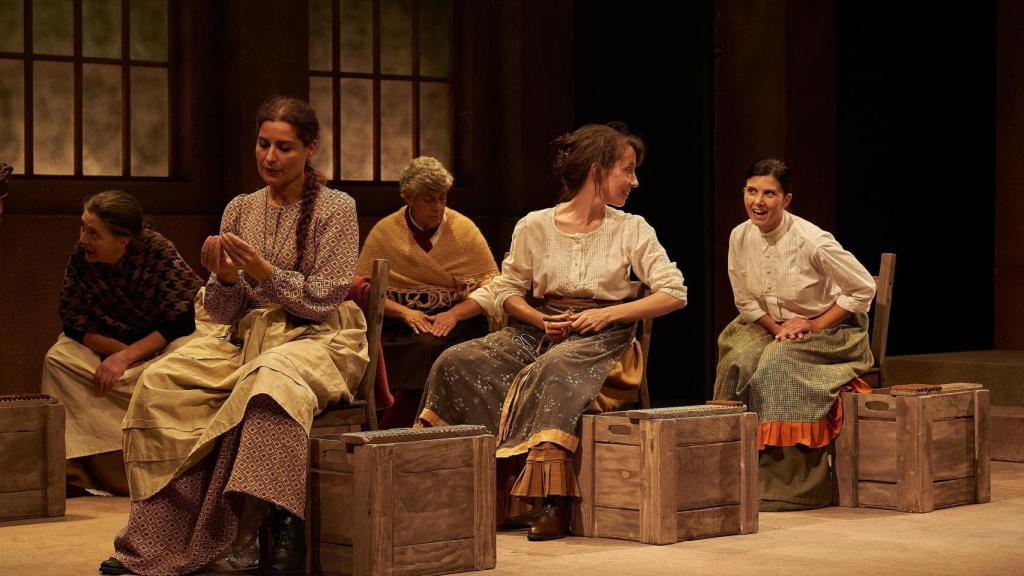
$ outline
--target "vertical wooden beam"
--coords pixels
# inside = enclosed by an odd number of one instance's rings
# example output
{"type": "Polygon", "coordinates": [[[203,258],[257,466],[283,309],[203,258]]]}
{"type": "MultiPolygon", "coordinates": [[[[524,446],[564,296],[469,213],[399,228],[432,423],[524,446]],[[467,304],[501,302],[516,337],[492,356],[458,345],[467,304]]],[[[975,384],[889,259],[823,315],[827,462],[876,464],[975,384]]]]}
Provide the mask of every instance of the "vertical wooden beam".
{"type": "Polygon", "coordinates": [[[750,411],[740,415],[740,465],[739,469],[740,477],[740,534],[747,534],[756,533],[758,529],[758,514],[759,508],[758,485],[758,416],[750,411]]]}
{"type": "Polygon", "coordinates": [[[974,395],[974,446],[975,468],[975,502],[980,503],[990,502],[991,498],[991,489],[989,411],[990,392],[986,390],[975,390],[974,395]]]}
{"type": "Polygon", "coordinates": [[[836,475],[837,481],[836,502],[839,506],[850,507],[858,507],[857,481],[858,473],[858,408],[857,395],[845,391],[840,398],[843,410],[843,419],[841,431],[836,440],[836,475]]]}
{"type": "Polygon", "coordinates": [[[46,489],[47,515],[51,517],[63,516],[65,513],[66,497],[65,493],[66,481],[65,420],[66,416],[64,404],[55,402],[46,406],[46,468],[47,480],[46,489]]]}
{"type": "Polygon", "coordinates": [[[640,540],[645,543],[656,544],[669,544],[678,541],[676,521],[677,509],[676,493],[678,485],[677,477],[676,438],[675,421],[668,419],[662,420],[645,420],[640,422],[641,454],[641,476],[643,480],[641,487],[640,510],[640,540]]]}
{"type": "Polygon", "coordinates": [[[474,569],[483,570],[494,568],[496,564],[496,556],[495,463],[495,437],[490,435],[486,435],[473,438],[474,452],[475,495],[474,508],[474,569]]]}
{"type": "Polygon", "coordinates": [[[576,461],[578,465],[577,474],[582,497],[579,501],[573,500],[573,510],[571,526],[571,534],[588,537],[594,537],[594,477],[595,455],[594,437],[595,415],[583,415],[582,420],[581,442],[576,461]]]}

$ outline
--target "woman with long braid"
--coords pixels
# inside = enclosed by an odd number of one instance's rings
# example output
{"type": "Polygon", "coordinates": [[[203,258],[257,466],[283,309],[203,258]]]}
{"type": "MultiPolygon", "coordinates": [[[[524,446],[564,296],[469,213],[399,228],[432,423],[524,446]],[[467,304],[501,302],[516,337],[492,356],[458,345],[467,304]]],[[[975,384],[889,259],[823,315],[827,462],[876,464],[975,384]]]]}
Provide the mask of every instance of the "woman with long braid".
{"type": "Polygon", "coordinates": [[[347,194],[323,187],[324,179],[309,163],[318,146],[319,125],[312,109],[300,99],[274,98],[263,103],[257,117],[256,161],[267,188],[234,198],[225,209],[219,235],[206,239],[200,262],[211,272],[203,302],[213,320],[225,324],[211,335],[194,340],[149,369],[140,380],[124,423],[124,447],[133,504],[128,525],[115,540],[116,556],[100,564],[101,573],[188,574],[204,568],[222,557],[247,549],[258,531],[262,574],[301,574],[304,566],[303,517],[305,506],[308,432],[313,416],[327,404],[349,399],[368,361],[364,318],[355,303],[343,302],[352,281],[357,256],[358,236],[355,203],[347,194]]]}

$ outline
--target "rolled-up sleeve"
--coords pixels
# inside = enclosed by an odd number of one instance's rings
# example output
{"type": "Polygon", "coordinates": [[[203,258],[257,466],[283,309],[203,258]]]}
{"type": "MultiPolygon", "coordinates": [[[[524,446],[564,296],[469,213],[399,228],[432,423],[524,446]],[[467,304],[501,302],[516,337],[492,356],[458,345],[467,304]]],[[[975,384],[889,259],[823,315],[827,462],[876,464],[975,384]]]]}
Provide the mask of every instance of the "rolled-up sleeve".
{"type": "Polygon", "coordinates": [[[627,241],[630,264],[639,279],[650,288],[652,293],[664,293],[682,301],[685,305],[687,301],[687,288],[684,283],[684,278],[676,263],[670,260],[665,249],[659,242],[654,228],[647,223],[645,219],[639,216],[634,216],[634,238],[627,241]]]}
{"type": "Polygon", "coordinates": [[[873,278],[855,256],[841,247],[832,237],[818,246],[814,254],[814,262],[819,268],[823,274],[832,279],[839,288],[841,292],[837,299],[836,304],[845,310],[854,313],[867,313],[875,294],[876,286],[873,278]]]}

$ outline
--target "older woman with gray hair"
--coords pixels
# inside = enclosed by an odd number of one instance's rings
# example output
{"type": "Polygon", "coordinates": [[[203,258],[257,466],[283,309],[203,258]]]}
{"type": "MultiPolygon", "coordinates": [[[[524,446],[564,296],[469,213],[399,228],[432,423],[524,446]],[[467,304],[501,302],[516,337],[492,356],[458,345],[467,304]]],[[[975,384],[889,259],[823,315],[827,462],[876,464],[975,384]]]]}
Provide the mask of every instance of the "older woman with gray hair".
{"type": "Polygon", "coordinates": [[[385,416],[384,425],[410,425],[414,416],[419,396],[435,359],[450,346],[485,335],[488,325],[479,305],[465,296],[497,275],[497,266],[488,245],[477,227],[470,219],[447,206],[448,193],[453,183],[453,177],[441,162],[432,157],[422,156],[409,161],[400,175],[400,192],[405,205],[376,224],[365,241],[357,266],[357,274],[370,276],[373,259],[384,258],[391,262],[384,323],[382,329],[382,343],[388,366],[388,380],[397,397],[396,407],[385,416]]]}

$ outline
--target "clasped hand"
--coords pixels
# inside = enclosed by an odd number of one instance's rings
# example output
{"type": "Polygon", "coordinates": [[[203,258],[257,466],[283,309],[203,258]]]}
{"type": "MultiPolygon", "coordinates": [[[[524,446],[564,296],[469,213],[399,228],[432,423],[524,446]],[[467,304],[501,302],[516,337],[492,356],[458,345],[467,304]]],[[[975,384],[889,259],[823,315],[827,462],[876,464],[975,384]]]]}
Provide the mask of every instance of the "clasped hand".
{"type": "Polygon", "coordinates": [[[201,264],[210,271],[217,274],[220,279],[229,284],[237,282],[239,269],[243,270],[261,282],[267,279],[273,271],[272,265],[250,244],[233,233],[227,233],[217,236],[209,236],[204,243],[201,252],[201,264]]]}
{"type": "Polygon", "coordinates": [[[546,336],[553,343],[557,343],[566,339],[570,334],[575,333],[583,335],[599,332],[616,320],[613,312],[609,306],[605,308],[594,308],[576,312],[571,310],[557,315],[547,315],[542,318],[546,336]]]}
{"type": "Polygon", "coordinates": [[[779,341],[791,339],[803,339],[805,334],[809,334],[817,331],[817,329],[812,321],[802,317],[797,316],[788,319],[780,325],[778,330],[775,335],[775,340],[779,341]]]}

